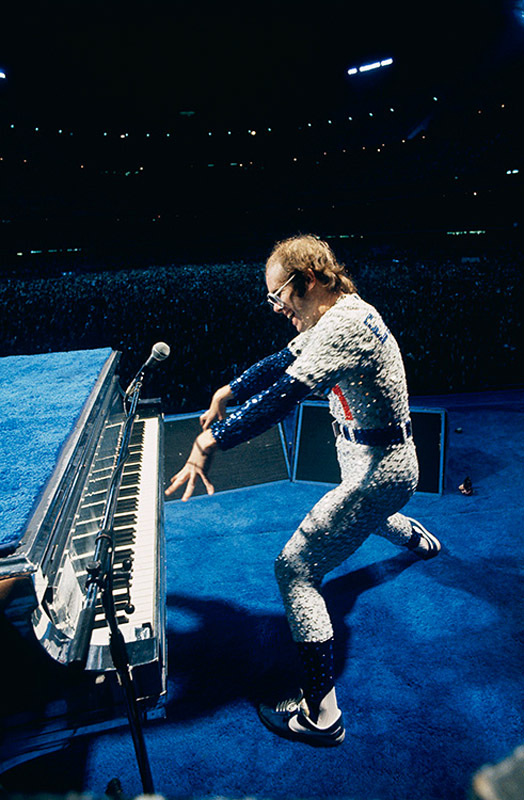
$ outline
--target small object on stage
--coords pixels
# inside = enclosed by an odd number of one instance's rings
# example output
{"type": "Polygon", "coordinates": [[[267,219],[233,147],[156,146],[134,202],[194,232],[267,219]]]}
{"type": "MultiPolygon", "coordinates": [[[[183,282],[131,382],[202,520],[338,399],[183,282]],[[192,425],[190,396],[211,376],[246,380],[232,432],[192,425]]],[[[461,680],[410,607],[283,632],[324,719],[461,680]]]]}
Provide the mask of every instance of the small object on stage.
{"type": "Polygon", "coordinates": [[[464,495],[469,496],[473,495],[474,491],[471,479],[469,476],[466,476],[463,483],[458,487],[460,492],[464,495]]]}

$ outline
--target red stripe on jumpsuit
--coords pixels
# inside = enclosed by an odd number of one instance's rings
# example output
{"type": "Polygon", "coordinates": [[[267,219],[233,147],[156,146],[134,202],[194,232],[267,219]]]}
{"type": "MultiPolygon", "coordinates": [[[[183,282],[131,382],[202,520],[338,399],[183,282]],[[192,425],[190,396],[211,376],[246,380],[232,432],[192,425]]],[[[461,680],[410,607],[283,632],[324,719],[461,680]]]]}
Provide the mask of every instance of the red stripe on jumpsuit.
{"type": "Polygon", "coordinates": [[[342,391],[341,387],[337,383],[332,389],[333,393],[337,396],[343,408],[344,413],[346,421],[353,420],[353,416],[350,409],[349,405],[342,391]]]}

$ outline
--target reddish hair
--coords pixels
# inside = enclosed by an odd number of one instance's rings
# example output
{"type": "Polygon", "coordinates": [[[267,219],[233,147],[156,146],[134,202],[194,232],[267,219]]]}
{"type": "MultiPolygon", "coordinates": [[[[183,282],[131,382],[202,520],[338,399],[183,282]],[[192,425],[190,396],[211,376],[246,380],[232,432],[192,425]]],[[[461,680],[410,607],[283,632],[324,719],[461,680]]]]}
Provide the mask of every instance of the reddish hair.
{"type": "Polygon", "coordinates": [[[321,284],[332,291],[351,294],[358,292],[344,265],[338,262],[330,246],[324,241],[311,234],[293,236],[276,243],[271,252],[266,264],[266,270],[277,262],[288,275],[295,273],[302,278],[302,284],[297,280],[297,290],[301,295],[305,287],[305,280],[300,274],[311,269],[321,284]]]}

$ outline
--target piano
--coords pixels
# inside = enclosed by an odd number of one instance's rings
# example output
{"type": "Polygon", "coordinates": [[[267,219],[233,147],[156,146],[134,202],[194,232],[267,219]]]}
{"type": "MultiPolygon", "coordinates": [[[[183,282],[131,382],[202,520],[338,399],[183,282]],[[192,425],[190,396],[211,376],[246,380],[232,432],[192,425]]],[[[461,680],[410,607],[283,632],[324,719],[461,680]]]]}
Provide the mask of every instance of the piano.
{"type": "MultiPolygon", "coordinates": [[[[118,372],[120,353],[109,351],[94,351],[102,366],[71,430],[67,432],[54,465],[35,498],[19,531],[9,531],[0,542],[0,749],[0,773],[24,761],[66,746],[75,737],[127,724],[125,701],[110,654],[108,628],[101,605],[97,610],[84,671],[71,666],[71,652],[86,591],[87,568],[94,555],[96,539],[126,420],[118,372]]],[[[123,635],[142,719],[163,717],[166,692],[165,594],[165,561],[163,527],[163,418],[158,401],[141,400],[138,406],[118,494],[114,523],[114,593],[118,624],[123,635]]]]}

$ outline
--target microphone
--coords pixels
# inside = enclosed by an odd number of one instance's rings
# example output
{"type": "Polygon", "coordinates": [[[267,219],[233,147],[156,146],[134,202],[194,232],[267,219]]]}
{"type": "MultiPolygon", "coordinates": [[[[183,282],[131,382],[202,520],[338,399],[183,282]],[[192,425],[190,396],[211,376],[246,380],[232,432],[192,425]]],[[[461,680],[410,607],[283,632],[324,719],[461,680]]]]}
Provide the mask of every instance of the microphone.
{"type": "Polygon", "coordinates": [[[137,383],[138,379],[142,372],[157,362],[162,361],[170,355],[170,346],[163,342],[157,342],[153,347],[149,356],[137,373],[127,388],[125,393],[125,397],[128,397],[134,390],[137,383]]]}

